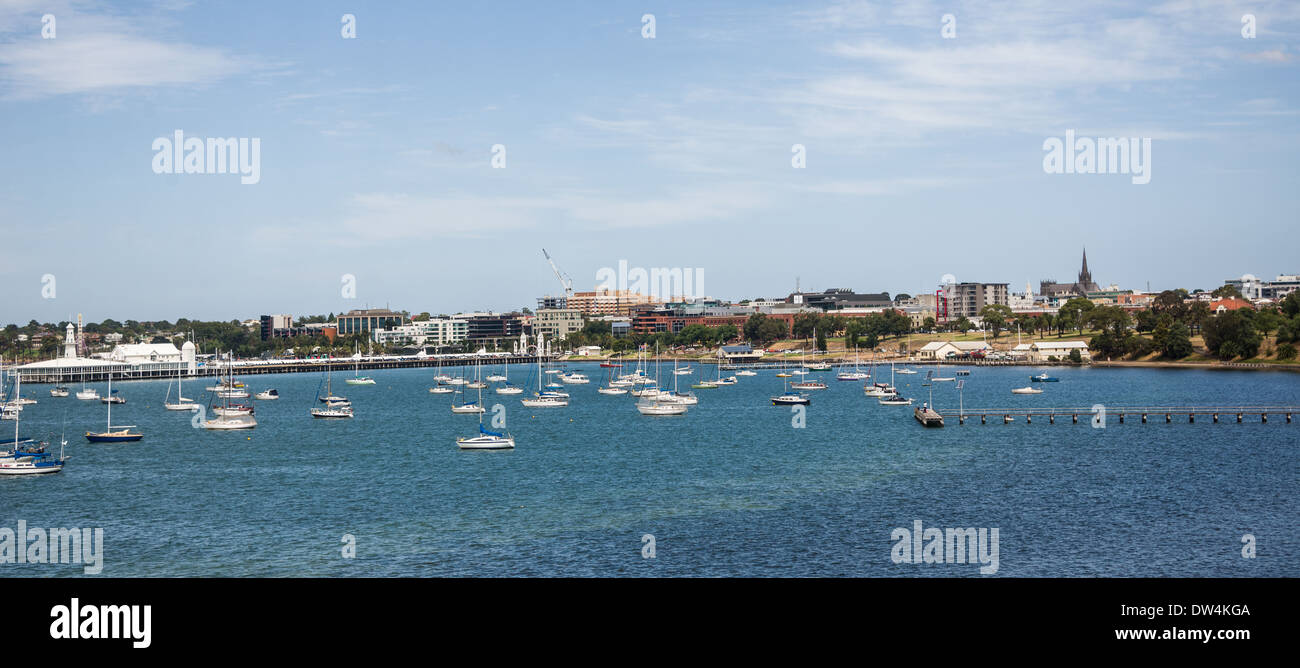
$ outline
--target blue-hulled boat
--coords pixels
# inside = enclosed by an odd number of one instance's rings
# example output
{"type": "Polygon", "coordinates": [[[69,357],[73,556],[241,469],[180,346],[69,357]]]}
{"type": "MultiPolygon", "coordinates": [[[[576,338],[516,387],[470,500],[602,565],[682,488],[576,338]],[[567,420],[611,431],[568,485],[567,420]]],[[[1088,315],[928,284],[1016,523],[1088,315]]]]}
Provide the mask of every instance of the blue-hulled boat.
{"type": "Polygon", "coordinates": [[[1039,375],[1030,377],[1031,382],[1057,382],[1060,380],[1058,378],[1049,376],[1046,372],[1039,375]]]}

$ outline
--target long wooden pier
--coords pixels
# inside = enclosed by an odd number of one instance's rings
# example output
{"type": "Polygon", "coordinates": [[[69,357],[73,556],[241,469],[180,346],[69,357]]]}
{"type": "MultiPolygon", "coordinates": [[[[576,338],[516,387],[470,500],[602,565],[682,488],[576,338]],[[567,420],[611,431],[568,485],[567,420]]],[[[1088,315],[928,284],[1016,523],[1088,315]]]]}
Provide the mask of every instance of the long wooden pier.
{"type": "Polygon", "coordinates": [[[1212,423],[1218,423],[1221,419],[1234,419],[1238,424],[1247,419],[1267,423],[1270,416],[1283,416],[1286,423],[1291,423],[1295,413],[1300,413],[1300,406],[1109,406],[1099,405],[1095,407],[1002,408],[978,408],[937,411],[946,418],[955,419],[959,425],[977,418],[981,424],[987,424],[990,419],[1006,424],[1021,419],[1025,422],[1032,424],[1035,418],[1046,419],[1047,424],[1055,424],[1058,418],[1078,425],[1081,416],[1088,423],[1099,417],[1108,421],[1116,419],[1123,425],[1127,419],[1135,419],[1144,424],[1153,419],[1171,423],[1176,419],[1194,424],[1198,416],[1209,418],[1212,423]]]}
{"type": "MultiPolygon", "coordinates": [[[[516,355],[507,357],[487,357],[480,359],[469,357],[445,357],[370,359],[335,358],[311,360],[236,360],[233,365],[233,375],[238,376],[270,374],[340,371],[433,367],[437,368],[481,365],[486,368],[506,364],[536,364],[538,357],[516,355]]],[[[139,366],[121,365],[90,367],[72,372],[66,370],[44,369],[36,371],[11,368],[3,369],[7,374],[22,373],[22,384],[51,383],[59,382],[69,385],[85,382],[107,382],[110,372],[114,382],[137,380],[175,379],[179,370],[185,379],[224,375],[232,371],[230,363],[223,361],[205,363],[189,373],[182,362],[154,363],[139,366]]],[[[554,356],[542,357],[543,362],[552,361],[554,356]]]]}

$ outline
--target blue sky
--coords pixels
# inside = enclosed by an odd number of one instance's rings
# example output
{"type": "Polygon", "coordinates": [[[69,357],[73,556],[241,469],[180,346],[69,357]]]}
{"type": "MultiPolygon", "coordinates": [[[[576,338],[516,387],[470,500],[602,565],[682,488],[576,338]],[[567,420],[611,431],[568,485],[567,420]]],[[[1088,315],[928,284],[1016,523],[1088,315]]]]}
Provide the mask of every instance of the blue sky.
{"type": "Polygon", "coordinates": [[[88,319],[252,318],[262,313],[312,314],[381,305],[432,313],[534,306],[536,296],[559,291],[539,248],[546,246],[580,289],[591,289],[602,266],[703,268],[705,292],[725,299],[785,295],[795,286],[914,293],[933,290],[940,277],[1013,284],[1072,278],[1085,243],[1095,281],[1130,288],[1216,288],[1226,277],[1300,272],[1297,104],[1300,4],[1292,2],[1063,3],[1059,2],[711,2],[459,3],[395,2],[99,3],[0,1],[0,226],[0,322],[58,321],[83,312],[88,319]],[[1127,175],[1045,174],[1043,142],[1070,129],[1080,136],[1152,138],[1151,182],[1134,186],[1127,175]],[[188,136],[260,138],[260,182],[243,186],[236,175],[154,174],[152,142],[178,129],[188,136]],[[806,146],[807,168],[791,168],[791,145],[806,146]],[[343,274],[356,276],[356,300],[339,295],[343,274]],[[341,38],[341,16],[356,16],[356,39],[341,38]],[[506,169],[492,169],[492,145],[506,146],[506,169]],[[1256,38],[1242,38],[1242,15],[1256,16],[1256,38]],[[943,39],[941,16],[952,13],[957,37],[943,39]],[[41,38],[44,14],[55,15],[55,39],[41,38]],[[655,39],[643,39],[641,16],[655,16],[655,39]],[[55,299],[41,296],[46,274],[56,277],[55,299]]]}

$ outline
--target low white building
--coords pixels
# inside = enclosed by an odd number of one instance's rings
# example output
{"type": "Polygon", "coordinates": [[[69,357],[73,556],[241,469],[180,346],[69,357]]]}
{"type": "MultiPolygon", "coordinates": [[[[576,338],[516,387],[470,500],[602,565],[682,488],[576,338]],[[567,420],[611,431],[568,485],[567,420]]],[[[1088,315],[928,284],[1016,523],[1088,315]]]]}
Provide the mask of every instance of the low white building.
{"type": "Polygon", "coordinates": [[[976,353],[986,353],[992,350],[989,344],[979,341],[935,341],[926,344],[916,352],[917,358],[943,360],[950,356],[958,356],[976,353]]]}
{"type": "Polygon", "coordinates": [[[1028,357],[1031,361],[1040,362],[1052,361],[1052,357],[1058,360],[1068,359],[1072,351],[1078,351],[1083,361],[1089,361],[1092,357],[1085,341],[1040,341],[1029,344],[1030,348],[1028,357]]]}
{"type": "Polygon", "coordinates": [[[144,363],[177,362],[182,361],[181,352],[173,343],[164,343],[162,344],[120,344],[114,347],[108,358],[114,361],[136,365],[144,363]]]}

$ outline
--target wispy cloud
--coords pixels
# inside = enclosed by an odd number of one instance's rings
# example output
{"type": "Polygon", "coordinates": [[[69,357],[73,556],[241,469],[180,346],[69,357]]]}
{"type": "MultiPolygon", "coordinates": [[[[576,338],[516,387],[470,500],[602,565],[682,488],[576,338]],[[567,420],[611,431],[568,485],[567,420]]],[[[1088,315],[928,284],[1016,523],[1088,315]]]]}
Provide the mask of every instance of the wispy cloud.
{"type": "Polygon", "coordinates": [[[142,22],[109,15],[83,12],[76,3],[14,3],[0,9],[0,35],[7,39],[0,46],[0,94],[17,99],[30,99],[64,95],[89,94],[104,95],[157,86],[204,86],[258,67],[251,59],[233,54],[221,48],[161,39],[142,33],[142,22]],[[56,38],[41,38],[41,16],[47,11],[55,16],[56,38]]]}

